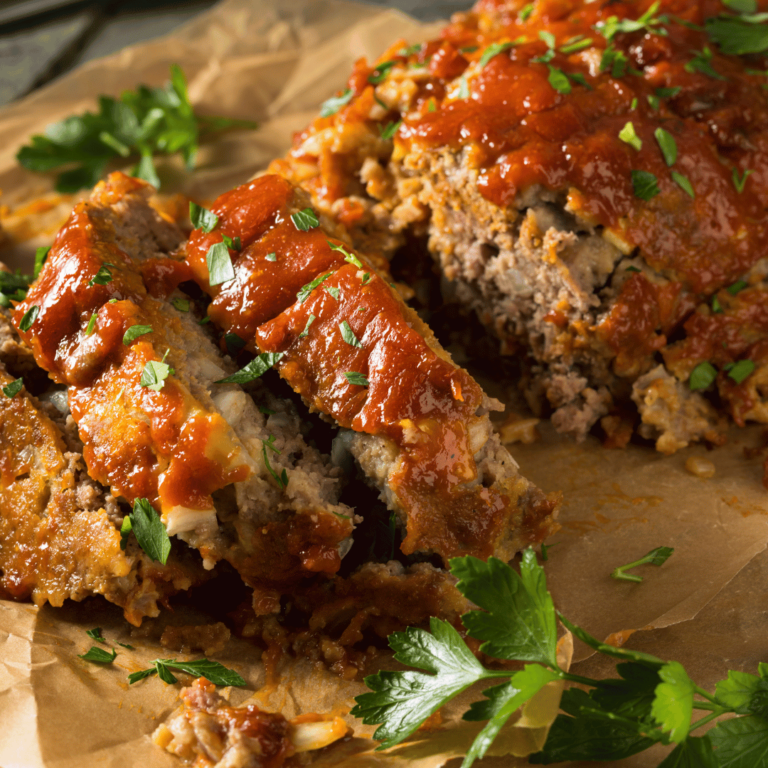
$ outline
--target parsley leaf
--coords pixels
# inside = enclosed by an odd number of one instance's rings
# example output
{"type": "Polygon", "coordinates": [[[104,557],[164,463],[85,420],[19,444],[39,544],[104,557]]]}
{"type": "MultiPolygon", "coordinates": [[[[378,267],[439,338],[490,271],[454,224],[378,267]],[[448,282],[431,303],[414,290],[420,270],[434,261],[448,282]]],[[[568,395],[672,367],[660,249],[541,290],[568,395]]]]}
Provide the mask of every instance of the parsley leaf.
{"type": "Polygon", "coordinates": [[[375,85],[380,83],[385,80],[390,69],[398,63],[394,60],[389,60],[375,66],[372,74],[368,78],[368,82],[375,85]]]}
{"type": "Polygon", "coordinates": [[[224,383],[245,384],[255,380],[262,376],[265,372],[275,365],[283,357],[284,353],[261,353],[239,371],[226,378],[213,382],[221,384],[224,383]]]}
{"type": "Polygon", "coordinates": [[[126,347],[134,340],[139,337],[154,332],[151,326],[137,324],[132,326],[125,331],[123,338],[123,343],[126,347]]]}
{"type": "Polygon", "coordinates": [[[768,752],[768,721],[762,717],[749,716],[720,721],[708,734],[717,757],[717,765],[721,768],[755,768],[764,765],[765,756],[768,752]]]}
{"type": "Polygon", "coordinates": [[[726,288],[727,292],[734,296],[743,290],[748,287],[748,283],[742,280],[740,280],[735,282],[726,288]]]}
{"type": "Polygon", "coordinates": [[[24,314],[19,324],[19,329],[23,332],[28,332],[38,316],[40,310],[38,305],[34,305],[24,314]]]}
{"type": "Polygon", "coordinates": [[[209,285],[214,286],[229,282],[235,278],[234,270],[227,245],[223,242],[219,242],[212,245],[209,249],[206,256],[206,261],[209,274],[209,285]]]}
{"type": "Polygon", "coordinates": [[[140,385],[157,392],[161,391],[167,378],[175,373],[174,369],[164,362],[165,356],[162,361],[148,361],[145,365],[140,378],[140,385]]]}
{"type": "Polygon", "coordinates": [[[698,72],[714,79],[723,80],[728,79],[716,71],[711,64],[712,50],[705,46],[702,51],[694,51],[695,55],[693,59],[686,63],[684,67],[685,71],[692,74],[698,72]]]}
{"type": "MultiPolygon", "coordinates": [[[[759,54],[768,51],[768,25],[755,22],[754,17],[734,16],[722,14],[713,18],[708,18],[705,23],[707,34],[712,41],[717,44],[723,53],[733,55],[759,54]]],[[[765,14],[758,14],[757,18],[764,21],[765,14]]]]}
{"type": "Polygon", "coordinates": [[[340,322],[339,327],[343,340],[352,347],[362,348],[362,344],[355,335],[348,322],[346,320],[341,323],[340,322]]]}
{"type": "Polygon", "coordinates": [[[111,664],[115,659],[118,653],[113,649],[111,654],[103,649],[95,646],[92,646],[86,653],[78,656],[79,658],[93,663],[104,664],[111,664]]]}
{"type": "Polygon", "coordinates": [[[315,289],[334,273],[330,272],[317,277],[309,283],[301,288],[297,295],[298,301],[303,304],[312,292],[315,289]]]}
{"type": "Polygon", "coordinates": [[[674,137],[667,131],[661,127],[656,129],[654,135],[658,143],[667,166],[671,166],[676,162],[677,156],[677,146],[674,137]]]}
{"type": "Polygon", "coordinates": [[[711,363],[707,362],[702,362],[695,367],[692,371],[689,378],[689,388],[693,391],[697,391],[706,389],[714,382],[717,377],[717,371],[711,363]]]}
{"type": "Polygon", "coordinates": [[[737,168],[733,168],[732,174],[732,178],[734,186],[739,194],[743,192],[747,178],[750,174],[754,173],[752,169],[745,169],[742,176],[740,175],[737,168]]]}
{"type": "Polygon", "coordinates": [[[218,686],[236,686],[241,687],[246,685],[245,680],[236,672],[223,666],[218,662],[203,658],[195,661],[185,662],[172,659],[157,659],[151,662],[155,667],[134,673],[129,676],[129,684],[133,684],[152,675],[157,674],[165,682],[171,684],[178,681],[170,671],[171,669],[184,672],[197,678],[203,677],[218,686]]]}
{"type": "Polygon", "coordinates": [[[321,105],[320,116],[324,118],[334,115],[344,106],[350,102],[354,95],[352,89],[347,88],[341,95],[332,97],[327,100],[321,105]]]}
{"type": "Polygon", "coordinates": [[[103,637],[102,632],[100,627],[97,627],[86,631],[87,636],[96,641],[107,645],[107,640],[103,637]]]}
{"type": "Polygon", "coordinates": [[[191,201],[189,202],[189,212],[191,223],[195,229],[201,229],[205,234],[209,233],[215,229],[218,224],[219,219],[217,215],[191,201]]]}
{"type": "Polygon", "coordinates": [[[660,4],[658,0],[638,19],[620,19],[616,16],[611,16],[606,20],[597,24],[595,28],[610,42],[619,33],[627,34],[643,30],[664,36],[668,33],[661,25],[668,23],[668,18],[664,15],[656,17],[655,15],[659,8],[660,4]]]}
{"type": "Polygon", "coordinates": [[[528,3],[520,9],[519,16],[520,21],[527,21],[531,15],[534,9],[534,3],[528,3]]]}
{"type": "Polygon", "coordinates": [[[356,255],[350,253],[341,245],[336,245],[330,241],[326,241],[330,248],[334,251],[339,252],[344,255],[344,260],[349,263],[361,269],[364,267],[356,255]]]}
{"type": "Polygon", "coordinates": [[[121,550],[125,551],[127,544],[128,537],[132,530],[132,524],[131,520],[130,515],[125,515],[122,521],[120,530],[120,534],[121,538],[120,545],[121,550]]]}
{"type": "Polygon", "coordinates": [[[658,195],[660,191],[657,178],[654,174],[646,171],[633,169],[631,172],[631,178],[635,197],[647,201],[658,195]]]}
{"type": "Polygon", "coordinates": [[[629,60],[623,52],[618,50],[611,43],[604,51],[602,55],[599,67],[601,72],[611,70],[611,76],[615,78],[620,78],[625,75],[629,66],[629,60]]]}
{"type": "Polygon", "coordinates": [[[312,323],[316,320],[316,316],[314,314],[310,314],[305,327],[303,331],[299,334],[299,338],[303,338],[307,336],[312,323]]]}
{"type": "Polygon", "coordinates": [[[658,673],[663,682],[657,686],[651,712],[654,718],[661,726],[664,732],[669,732],[671,740],[679,743],[688,735],[693,707],[693,698],[695,686],[679,662],[673,661],[660,668],[658,673]]]}
{"type": "Polygon", "coordinates": [[[403,120],[400,120],[396,122],[390,122],[384,127],[379,126],[380,135],[383,140],[391,140],[395,135],[402,124],[403,120]]]}
{"type": "Polygon", "coordinates": [[[132,530],[140,547],[151,559],[165,565],[171,550],[171,543],[165,527],[157,512],[146,498],[138,498],[134,502],[130,517],[132,530]]]}
{"type": "Polygon", "coordinates": [[[351,385],[356,386],[368,387],[370,383],[368,379],[362,374],[358,372],[350,371],[343,374],[347,380],[351,385]]]}
{"type": "Polygon", "coordinates": [[[110,268],[115,266],[109,263],[101,265],[96,274],[88,283],[88,287],[91,287],[97,284],[100,285],[107,285],[113,278],[110,268]]]}
{"type": "Polygon", "coordinates": [[[34,264],[34,269],[33,273],[35,278],[37,278],[41,271],[52,247],[48,246],[46,247],[38,247],[36,250],[34,264]]]}
{"type": "Polygon", "coordinates": [[[18,378],[2,388],[3,393],[7,398],[11,399],[19,393],[23,387],[23,378],[18,378]]]}
{"type": "Polygon", "coordinates": [[[586,38],[582,35],[575,36],[564,43],[560,48],[561,53],[569,55],[589,47],[592,45],[592,38],[586,38]]]}
{"type": "Polygon", "coordinates": [[[755,371],[755,364],[752,360],[744,359],[737,362],[727,369],[728,373],[728,377],[738,384],[740,384],[750,375],[755,371]]]}
{"type": "Polygon", "coordinates": [[[676,171],[672,171],[671,175],[673,179],[691,198],[695,198],[695,192],[691,183],[689,179],[685,176],[676,171]]]}
{"type": "Polygon", "coordinates": [[[178,311],[186,313],[190,311],[190,301],[186,299],[180,298],[174,298],[171,303],[178,311]]]}
{"type": "Polygon", "coordinates": [[[97,313],[93,312],[90,318],[85,331],[85,336],[92,336],[96,329],[97,317],[97,313]]]}
{"type": "Polygon", "coordinates": [[[485,49],[479,61],[479,65],[482,69],[489,63],[491,59],[508,50],[516,44],[511,41],[501,43],[493,43],[485,49]]]}
{"type": "Polygon", "coordinates": [[[280,474],[277,473],[270,463],[267,452],[267,447],[276,454],[280,455],[280,451],[275,448],[273,444],[275,440],[274,436],[270,435],[267,441],[262,441],[262,450],[264,463],[268,471],[281,489],[287,488],[288,482],[287,470],[284,468],[280,474]]]}
{"type": "Polygon", "coordinates": [[[242,250],[242,245],[240,237],[231,238],[227,235],[222,233],[222,237],[223,241],[228,248],[233,250],[238,251],[242,250]]]}
{"type": "Polygon", "coordinates": [[[638,137],[632,122],[628,121],[619,133],[619,139],[633,147],[635,150],[640,151],[642,147],[642,140],[638,137]]]}
{"type": "Polygon", "coordinates": [[[626,573],[626,571],[643,565],[648,565],[661,566],[673,553],[675,549],[668,547],[657,547],[638,560],[623,566],[616,568],[611,574],[613,579],[635,582],[640,582],[643,580],[640,576],[626,573]]]}
{"type": "Polygon", "coordinates": [[[265,259],[270,262],[276,262],[277,260],[277,256],[276,252],[271,252],[265,256],[265,259]]]}
{"type": "Polygon", "coordinates": [[[549,73],[548,80],[549,84],[558,92],[562,94],[569,94],[572,90],[570,82],[568,78],[562,70],[553,66],[548,64],[549,73]]]}
{"type": "Polygon", "coordinates": [[[727,679],[718,683],[716,687],[715,697],[718,703],[739,714],[756,714],[764,717],[768,716],[768,680],[745,672],[735,671],[729,671],[727,679]]]}
{"type": "Polygon", "coordinates": [[[306,208],[291,215],[291,219],[297,230],[304,231],[308,231],[319,226],[319,221],[315,213],[311,208],[306,208]]]}

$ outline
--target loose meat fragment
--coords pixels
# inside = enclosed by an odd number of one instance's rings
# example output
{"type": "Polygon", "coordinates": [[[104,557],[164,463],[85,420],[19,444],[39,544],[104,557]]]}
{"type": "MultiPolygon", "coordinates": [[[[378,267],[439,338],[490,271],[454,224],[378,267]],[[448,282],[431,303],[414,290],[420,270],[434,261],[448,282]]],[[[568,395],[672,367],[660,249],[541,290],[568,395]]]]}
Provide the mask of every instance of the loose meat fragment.
{"type": "Polygon", "coordinates": [[[347,431],[342,438],[388,506],[398,514],[407,534],[401,547],[404,554],[437,552],[443,559],[466,554],[507,559],[526,544],[540,540],[553,530],[556,504],[519,475],[517,465],[492,431],[487,412],[500,408],[441,347],[428,327],[404,304],[386,278],[360,252],[351,252],[336,230],[317,219],[305,194],[277,176],[265,176],[220,197],[212,207],[218,225],[210,231],[195,229],[187,245],[187,262],[194,278],[213,299],[208,313],[214,322],[243,338],[252,352],[270,355],[281,375],[311,408],[329,417],[347,431]],[[232,271],[229,280],[211,279],[211,256],[226,238],[241,242],[241,249],[230,253],[232,271]]]}
{"type": "Polygon", "coordinates": [[[294,408],[257,385],[247,392],[236,384],[219,382],[236,371],[234,363],[218,349],[176,286],[189,278],[189,267],[173,253],[183,239],[179,230],[148,205],[149,184],[116,173],[95,189],[90,201],[79,204],[57,237],[42,273],[15,312],[15,322],[43,368],[67,388],[69,403],[82,440],[89,474],[129,502],[146,497],[160,513],[169,533],[185,540],[202,554],[206,568],[225,558],[258,593],[262,610],[277,610],[281,592],[304,578],[337,571],[354,523],[351,509],[338,503],[338,470],[303,440],[294,408]]]}
{"type": "MultiPolygon", "coordinates": [[[[316,209],[346,227],[353,243],[389,258],[406,242],[426,239],[452,299],[473,311],[500,341],[503,353],[522,352],[527,356],[527,395],[537,411],[550,411],[557,429],[580,440],[599,419],[613,419],[632,408],[632,385],[654,369],[697,305],[756,270],[766,275],[768,104],[761,56],[726,55],[708,33],[707,21],[734,12],[731,4],[690,0],[644,0],[635,3],[481,0],[471,12],[458,14],[437,39],[414,47],[398,41],[378,59],[387,69],[372,77],[377,65],[359,61],[347,84],[352,98],[334,114],[321,117],[296,136],[290,154],[270,167],[308,192],[316,209]]],[[[736,421],[758,417],[763,382],[724,396],[736,421]]],[[[706,438],[697,406],[675,428],[692,439],[706,438]]],[[[687,438],[659,443],[666,451],[687,438]]]]}

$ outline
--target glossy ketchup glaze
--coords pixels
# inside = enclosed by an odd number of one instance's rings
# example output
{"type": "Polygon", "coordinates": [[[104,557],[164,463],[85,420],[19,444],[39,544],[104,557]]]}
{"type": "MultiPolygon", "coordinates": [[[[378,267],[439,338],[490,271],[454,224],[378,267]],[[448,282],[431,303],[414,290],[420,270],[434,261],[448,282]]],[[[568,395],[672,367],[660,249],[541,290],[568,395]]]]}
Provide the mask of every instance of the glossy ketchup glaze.
{"type": "Polygon", "coordinates": [[[436,353],[414,326],[418,324],[388,283],[367,264],[318,226],[302,231],[293,219],[300,206],[288,181],[267,175],[218,199],[210,209],[219,217],[214,232],[193,231],[187,246],[188,260],[197,279],[213,298],[208,315],[228,331],[239,333],[253,351],[283,353],[277,366],[282,377],[315,409],[333,417],[340,426],[388,438],[398,450],[399,463],[389,482],[407,512],[407,532],[402,551],[434,550],[446,558],[461,554],[490,555],[515,501],[494,490],[475,483],[477,471],[470,446],[469,428],[482,401],[482,391],[469,375],[436,353]],[[242,250],[230,250],[235,279],[213,288],[208,282],[206,253],[224,235],[241,238],[242,250]]]}

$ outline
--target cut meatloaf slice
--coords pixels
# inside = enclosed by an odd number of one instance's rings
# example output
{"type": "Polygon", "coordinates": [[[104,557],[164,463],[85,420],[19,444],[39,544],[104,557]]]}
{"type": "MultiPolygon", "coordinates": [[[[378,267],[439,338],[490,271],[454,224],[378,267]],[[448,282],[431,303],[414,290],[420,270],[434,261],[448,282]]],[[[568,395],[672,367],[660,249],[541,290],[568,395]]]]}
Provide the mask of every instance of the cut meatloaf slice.
{"type": "Polygon", "coordinates": [[[549,498],[519,475],[517,465],[492,430],[488,412],[499,407],[442,349],[427,326],[401,300],[394,289],[363,255],[350,251],[327,221],[318,221],[306,195],[278,176],[265,176],[220,197],[211,208],[217,223],[193,232],[186,247],[188,264],[196,280],[213,299],[208,311],[213,322],[242,338],[263,364],[272,364],[311,408],[334,420],[344,430],[338,440],[352,452],[368,479],[405,527],[402,553],[436,553],[444,559],[469,554],[484,558],[495,555],[508,561],[522,546],[542,540],[554,527],[555,498],[549,498]],[[212,258],[224,241],[240,243],[239,250],[229,249],[227,279],[212,278],[212,258]]]}
{"type": "MultiPolygon", "coordinates": [[[[763,171],[768,143],[768,98],[753,57],[728,55],[719,47],[714,16],[733,10],[718,2],[667,0],[618,4],[551,0],[481,0],[471,12],[457,15],[438,39],[415,47],[396,42],[373,67],[361,60],[349,80],[346,105],[297,134],[291,153],[270,168],[308,190],[316,208],[347,227],[353,242],[390,257],[407,236],[424,236],[456,299],[475,312],[508,351],[523,350],[529,357],[527,394],[535,408],[550,408],[556,428],[579,439],[603,416],[631,407],[632,384],[662,362],[660,353],[700,302],[742,279],[766,258],[768,177],[763,171]]],[[[718,433],[717,419],[704,428],[699,402],[665,447],[718,433]]]]}
{"type": "Polygon", "coordinates": [[[48,402],[36,399],[23,387],[16,391],[15,376],[36,378],[31,353],[21,345],[7,317],[0,315],[0,447],[0,586],[5,595],[17,600],[31,597],[38,606],[46,602],[59,607],[65,599],[81,600],[97,593],[124,609],[126,619],[137,626],[143,617],[159,615],[159,602],[208,578],[199,558],[184,545],[175,545],[165,565],[151,560],[132,540],[122,550],[120,528],[125,512],[108,490],[87,476],[78,439],[66,417],[66,395],[62,390],[45,393],[48,402]]]}
{"type": "Polygon", "coordinates": [[[200,551],[206,568],[227,559],[254,590],[254,605],[267,612],[279,609],[279,595],[306,577],[336,572],[353,528],[352,510],[338,502],[340,472],[303,439],[296,410],[257,384],[247,392],[235,383],[216,383],[235,372],[237,367],[220,351],[176,286],[190,276],[188,267],[171,253],[183,239],[179,230],[161,217],[147,202],[152,188],[143,182],[116,173],[95,189],[89,202],[80,203],[57,237],[41,274],[13,315],[39,364],[67,388],[69,403],[83,443],[89,474],[129,502],[145,497],[159,512],[169,532],[200,551]]]}

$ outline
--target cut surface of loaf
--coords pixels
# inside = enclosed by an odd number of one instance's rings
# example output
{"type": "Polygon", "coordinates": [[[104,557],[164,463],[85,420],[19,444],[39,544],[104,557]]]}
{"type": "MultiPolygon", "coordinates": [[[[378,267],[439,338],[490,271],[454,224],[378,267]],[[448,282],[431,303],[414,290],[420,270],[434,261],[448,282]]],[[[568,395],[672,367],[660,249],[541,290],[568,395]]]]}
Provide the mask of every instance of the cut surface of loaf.
{"type": "Polygon", "coordinates": [[[473,311],[508,351],[528,355],[526,394],[536,411],[550,410],[555,428],[580,440],[599,421],[608,433],[630,435],[633,425],[666,453],[697,440],[719,441],[724,428],[723,410],[737,422],[766,420],[764,357],[768,330],[754,295],[738,296],[746,286],[762,292],[766,274],[768,106],[760,55],[734,55],[718,31],[721,20],[738,12],[718,1],[671,0],[612,3],[506,0],[481,0],[470,12],[457,14],[439,38],[418,46],[398,41],[373,64],[359,61],[348,82],[349,96],[335,114],[326,114],[296,136],[291,153],[270,168],[305,188],[317,209],[345,227],[355,245],[389,258],[407,241],[423,237],[458,303],[473,311]],[[691,375],[700,365],[710,374],[706,381],[691,375]]]}

